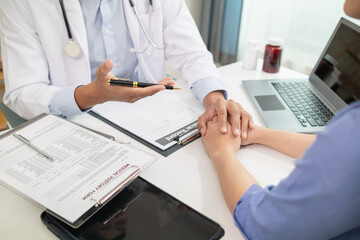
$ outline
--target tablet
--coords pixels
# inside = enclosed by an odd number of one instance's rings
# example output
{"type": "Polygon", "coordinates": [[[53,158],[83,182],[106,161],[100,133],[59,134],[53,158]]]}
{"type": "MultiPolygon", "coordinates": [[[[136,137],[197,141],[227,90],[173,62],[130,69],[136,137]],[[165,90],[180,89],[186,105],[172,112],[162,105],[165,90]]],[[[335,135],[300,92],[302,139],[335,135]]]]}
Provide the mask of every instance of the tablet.
{"type": "Polygon", "coordinates": [[[122,239],[126,240],[139,239],[185,239],[189,240],[194,239],[219,239],[224,235],[224,231],[219,224],[198,212],[167,193],[140,177],[139,177],[116,196],[107,204],[80,227],[75,229],[64,223],[47,212],[46,211],[41,214],[41,218],[46,227],[61,239],[122,239]]]}

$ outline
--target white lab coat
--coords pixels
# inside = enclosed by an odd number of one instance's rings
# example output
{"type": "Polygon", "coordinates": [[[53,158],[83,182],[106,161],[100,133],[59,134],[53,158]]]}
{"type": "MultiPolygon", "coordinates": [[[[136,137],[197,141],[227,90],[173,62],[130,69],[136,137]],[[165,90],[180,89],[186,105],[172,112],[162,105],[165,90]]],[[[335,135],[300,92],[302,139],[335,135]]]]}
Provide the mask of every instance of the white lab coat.
{"type": "MultiPolygon", "coordinates": [[[[81,7],[78,0],[63,0],[66,10],[74,40],[80,44],[82,51],[82,55],[75,59],[68,57],[63,50],[68,41],[68,37],[61,10],[58,0],[0,0],[0,8],[1,46],[6,90],[4,98],[4,103],[21,116],[28,119],[41,113],[45,112],[49,113],[49,103],[55,92],[62,88],[87,84],[91,81],[87,37],[81,7]]],[[[165,77],[165,60],[174,68],[181,70],[184,78],[190,86],[197,80],[207,77],[214,77],[221,78],[213,62],[212,55],[207,51],[195,24],[183,0],[153,0],[154,11],[152,18],[152,37],[155,43],[160,46],[167,42],[171,43],[163,50],[151,49],[143,54],[137,54],[141,67],[147,80],[154,83],[165,77]]],[[[144,49],[148,44],[128,1],[124,0],[124,9],[129,30],[135,49],[144,49]]],[[[148,0],[135,0],[137,10],[145,26],[148,26],[149,17],[148,0]]]]}

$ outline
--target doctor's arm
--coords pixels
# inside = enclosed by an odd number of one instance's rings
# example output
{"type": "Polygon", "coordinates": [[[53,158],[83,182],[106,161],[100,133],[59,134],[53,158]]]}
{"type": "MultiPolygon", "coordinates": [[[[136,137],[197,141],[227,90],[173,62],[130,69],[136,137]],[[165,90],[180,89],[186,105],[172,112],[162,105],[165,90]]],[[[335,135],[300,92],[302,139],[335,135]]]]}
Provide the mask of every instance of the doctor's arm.
{"type": "Polygon", "coordinates": [[[132,103],[140,99],[154,94],[165,89],[164,85],[174,85],[175,83],[173,79],[169,77],[165,78],[158,82],[160,85],[153,86],[144,88],[136,88],[117,86],[111,86],[107,84],[107,80],[115,76],[110,72],[113,67],[113,60],[107,60],[99,66],[96,72],[96,79],[89,84],[82,86],[77,87],[74,94],[75,96],[75,100],[80,109],[83,110],[89,109],[97,104],[103,103],[109,101],[115,101],[128,102],[132,103]]]}
{"type": "MultiPolygon", "coordinates": [[[[59,62],[56,65],[54,59],[60,51],[64,54],[62,49],[52,51],[50,44],[50,34],[45,33],[43,26],[39,28],[30,8],[23,0],[14,0],[10,1],[0,1],[0,26],[3,67],[5,75],[5,83],[6,89],[4,97],[4,103],[23,118],[29,119],[43,112],[59,115],[68,116],[79,113],[83,110],[90,108],[96,104],[111,100],[133,102],[139,99],[153,94],[164,89],[164,86],[158,86],[140,89],[134,89],[126,87],[110,86],[106,84],[106,78],[111,77],[112,61],[108,61],[107,67],[103,64],[99,67],[97,79],[89,84],[90,80],[83,79],[79,81],[69,78],[71,70],[66,68],[72,60],[67,58],[57,57],[59,62]],[[82,82],[86,84],[78,86],[82,82]]],[[[174,84],[173,80],[166,78],[159,83],[167,85],[174,84]]],[[[82,62],[76,59],[76,63],[82,62]]]]}
{"type": "Polygon", "coordinates": [[[1,43],[3,65],[5,86],[4,103],[11,109],[24,118],[28,119],[43,112],[49,112],[48,105],[53,94],[60,89],[55,86],[50,86],[48,66],[45,53],[42,47],[37,34],[30,11],[25,7],[21,1],[13,0],[15,1],[0,1],[0,21],[1,43]]]}
{"type": "Polygon", "coordinates": [[[246,138],[248,129],[253,127],[251,116],[242,108],[240,104],[226,98],[226,91],[221,79],[220,75],[213,61],[213,56],[207,49],[203,41],[195,23],[188,9],[184,0],[175,0],[173,1],[162,1],[163,11],[165,24],[164,25],[164,42],[172,42],[165,50],[166,59],[173,68],[181,70],[183,77],[191,87],[193,92],[203,104],[206,110],[204,114],[198,119],[198,128],[204,136],[207,130],[206,123],[217,115],[219,118],[218,127],[223,134],[229,131],[226,123],[228,115],[232,124],[229,130],[235,136],[241,135],[244,140],[246,138]],[[210,83],[214,87],[209,87],[210,83]]]}

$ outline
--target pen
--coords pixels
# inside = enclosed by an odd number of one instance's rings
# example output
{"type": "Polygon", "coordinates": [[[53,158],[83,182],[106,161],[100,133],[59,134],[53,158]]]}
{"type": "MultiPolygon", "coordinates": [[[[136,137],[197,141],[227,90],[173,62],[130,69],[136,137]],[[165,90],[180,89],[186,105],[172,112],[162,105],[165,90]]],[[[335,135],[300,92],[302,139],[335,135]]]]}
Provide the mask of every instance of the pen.
{"type": "Polygon", "coordinates": [[[120,144],[131,144],[131,142],[124,142],[115,138],[114,136],[106,134],[102,132],[97,131],[93,129],[87,127],[76,123],[73,124],[75,124],[82,127],[86,129],[102,136],[116,142],[120,144]]]}
{"type": "MultiPolygon", "coordinates": [[[[157,85],[161,85],[162,84],[148,83],[133,81],[131,81],[127,79],[117,78],[111,78],[113,79],[109,79],[107,82],[109,85],[124,86],[128,87],[141,88],[157,85]]],[[[164,85],[166,89],[171,90],[176,90],[180,89],[179,87],[164,85]]]]}
{"type": "Polygon", "coordinates": [[[13,134],[14,138],[15,137],[33,149],[43,156],[45,157],[52,162],[55,160],[50,156],[35,146],[28,140],[19,134],[13,134]]]}

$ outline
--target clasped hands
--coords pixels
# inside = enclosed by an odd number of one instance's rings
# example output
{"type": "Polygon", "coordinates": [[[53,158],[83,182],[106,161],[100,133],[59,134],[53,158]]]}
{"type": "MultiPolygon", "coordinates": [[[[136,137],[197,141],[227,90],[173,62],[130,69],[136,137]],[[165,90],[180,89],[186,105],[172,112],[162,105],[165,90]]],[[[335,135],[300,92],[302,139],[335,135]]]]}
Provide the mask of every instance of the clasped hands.
{"type": "MultiPolygon", "coordinates": [[[[206,113],[204,113],[202,117],[200,117],[198,125],[201,124],[202,127],[206,125],[206,130],[205,134],[202,134],[202,141],[205,149],[207,153],[211,159],[222,159],[226,155],[233,155],[240,149],[241,145],[246,145],[254,143],[256,138],[257,131],[255,126],[250,115],[246,111],[242,109],[240,105],[234,101],[228,100],[228,104],[237,105],[238,109],[235,114],[233,113],[228,114],[224,115],[216,115],[211,119],[209,118],[205,120],[202,118],[206,118],[206,113]],[[237,134],[239,128],[241,124],[241,135],[237,134]],[[224,131],[227,129],[232,129],[232,131],[224,131]]],[[[201,132],[205,132],[202,129],[201,132]]]]}

